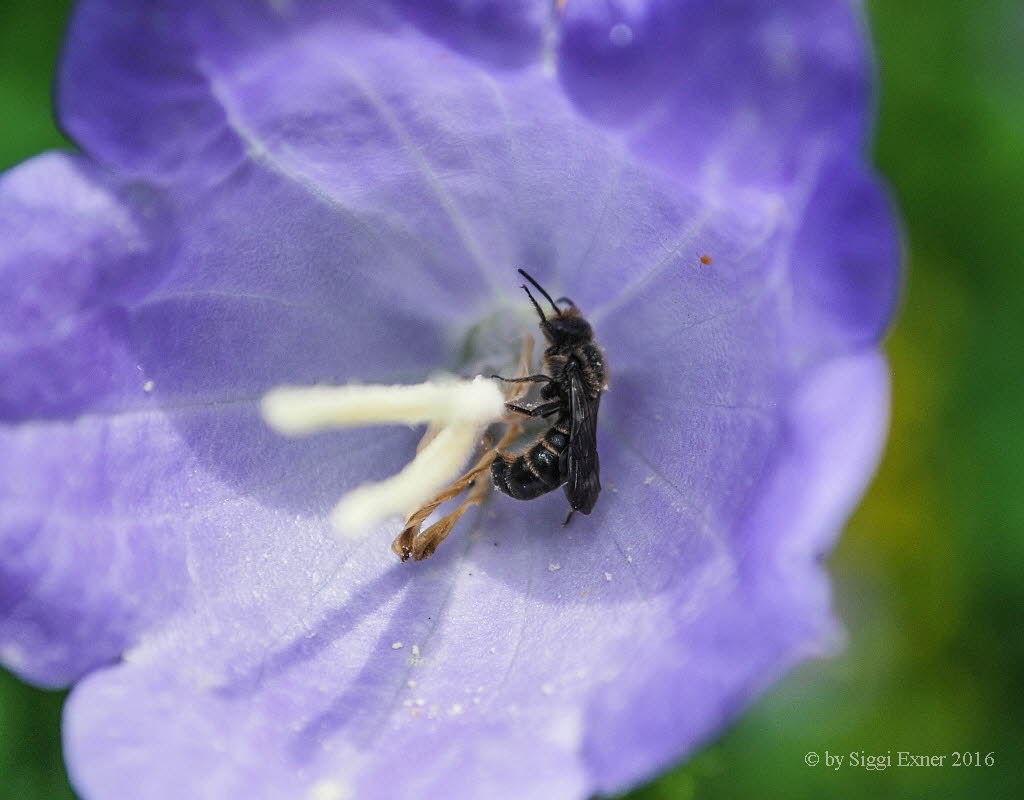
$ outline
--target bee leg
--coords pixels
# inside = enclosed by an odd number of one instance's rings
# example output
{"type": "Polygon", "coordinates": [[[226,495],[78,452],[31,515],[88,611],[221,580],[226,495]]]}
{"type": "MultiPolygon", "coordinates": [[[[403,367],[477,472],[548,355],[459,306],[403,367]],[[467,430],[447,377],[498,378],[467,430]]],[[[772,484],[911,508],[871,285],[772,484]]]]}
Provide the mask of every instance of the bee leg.
{"type": "Polygon", "coordinates": [[[577,509],[571,509],[564,522],[563,523],[563,527],[568,526],[576,510],[577,509]]]}
{"type": "Polygon", "coordinates": [[[548,383],[554,380],[549,376],[540,374],[511,379],[502,377],[496,374],[489,377],[509,383],[523,383],[528,382],[532,383],[543,382],[548,383]]]}
{"type": "Polygon", "coordinates": [[[507,410],[525,415],[531,417],[545,417],[560,411],[565,406],[561,400],[548,402],[542,403],[530,408],[520,406],[513,403],[506,403],[505,406],[507,410]]]}

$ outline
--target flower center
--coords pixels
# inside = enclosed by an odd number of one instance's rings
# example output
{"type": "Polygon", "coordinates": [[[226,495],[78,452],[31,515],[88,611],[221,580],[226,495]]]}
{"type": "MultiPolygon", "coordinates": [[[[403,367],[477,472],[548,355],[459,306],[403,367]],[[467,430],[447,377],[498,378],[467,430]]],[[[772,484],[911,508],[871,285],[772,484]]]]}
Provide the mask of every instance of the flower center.
{"type": "Polygon", "coordinates": [[[454,371],[461,375],[489,375],[493,374],[510,375],[515,372],[520,359],[524,340],[536,331],[537,318],[526,308],[501,306],[467,328],[460,338],[457,345],[456,366],[454,371]]]}

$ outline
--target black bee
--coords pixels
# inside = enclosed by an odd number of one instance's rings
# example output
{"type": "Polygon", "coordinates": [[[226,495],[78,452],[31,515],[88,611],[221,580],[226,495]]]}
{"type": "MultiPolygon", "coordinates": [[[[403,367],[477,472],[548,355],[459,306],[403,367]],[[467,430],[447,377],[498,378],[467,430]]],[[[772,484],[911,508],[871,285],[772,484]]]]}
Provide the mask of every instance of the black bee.
{"type": "Polygon", "coordinates": [[[571,509],[564,524],[568,524],[576,510],[587,515],[591,512],[600,493],[599,460],[596,444],[596,423],[601,393],[604,389],[606,372],[603,353],[595,343],[592,329],[571,300],[564,297],[558,299],[568,307],[561,309],[545,290],[521,268],[520,272],[551,304],[555,315],[548,319],[527,286],[522,285],[541,319],[540,327],[549,344],[543,358],[547,373],[512,379],[491,376],[504,381],[544,383],[541,393],[542,402],[530,407],[507,403],[507,409],[532,417],[555,417],[555,422],[528,451],[519,456],[500,452],[492,465],[492,479],[499,490],[515,499],[530,500],[564,485],[571,509]]]}

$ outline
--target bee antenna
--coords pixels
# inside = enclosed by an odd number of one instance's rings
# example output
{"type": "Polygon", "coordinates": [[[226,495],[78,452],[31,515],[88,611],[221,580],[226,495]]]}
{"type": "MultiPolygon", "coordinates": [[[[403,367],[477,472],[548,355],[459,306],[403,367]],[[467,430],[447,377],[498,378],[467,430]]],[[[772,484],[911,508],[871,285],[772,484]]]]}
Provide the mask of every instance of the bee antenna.
{"type": "Polygon", "coordinates": [[[541,319],[541,326],[543,327],[549,324],[547,321],[542,309],[535,299],[526,285],[521,285],[521,288],[525,290],[541,319]]]}
{"type": "MultiPolygon", "coordinates": [[[[551,303],[556,315],[561,315],[561,311],[550,296],[537,281],[524,270],[520,268],[518,272],[525,278],[551,303]]],[[[527,292],[529,295],[529,290],[524,286],[527,292]]],[[[537,304],[535,300],[534,300],[535,307],[537,304]]],[[[532,295],[531,296],[531,300],[533,300],[532,295]]],[[[539,306],[538,307],[538,311],[540,311],[539,306]]]]}

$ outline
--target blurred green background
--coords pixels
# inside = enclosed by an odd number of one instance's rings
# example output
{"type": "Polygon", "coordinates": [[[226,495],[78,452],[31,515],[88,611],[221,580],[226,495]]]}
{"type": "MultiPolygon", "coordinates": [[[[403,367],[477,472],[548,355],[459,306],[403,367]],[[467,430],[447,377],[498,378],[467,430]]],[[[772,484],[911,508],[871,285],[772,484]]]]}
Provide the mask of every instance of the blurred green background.
{"type": "MultiPolygon", "coordinates": [[[[894,376],[893,429],[881,472],[831,560],[839,610],[849,632],[849,648],[837,659],[807,664],[776,687],[729,731],[687,764],[628,796],[630,800],[679,800],[713,798],[1013,797],[1024,790],[1024,639],[1020,625],[1024,603],[1024,43],[1024,4],[1019,0],[875,0],[867,8],[879,58],[881,97],[875,157],[903,209],[909,258],[908,288],[900,318],[888,342],[894,376]],[[845,766],[838,772],[803,764],[805,752],[834,752],[994,753],[994,767],[895,768],[877,772],[845,766]]],[[[48,148],[67,146],[52,121],[51,83],[70,0],[0,0],[0,170],[48,148]]],[[[72,798],[60,756],[59,720],[63,694],[32,689],[0,670],[0,799],[23,800],[72,798]]]]}

